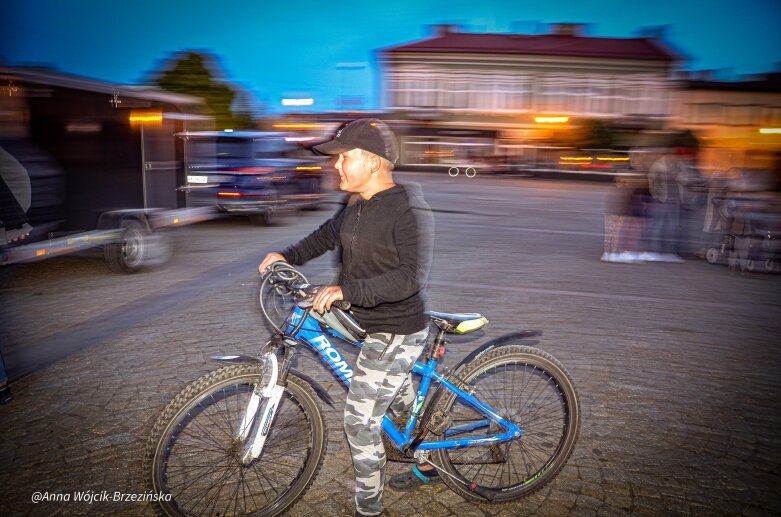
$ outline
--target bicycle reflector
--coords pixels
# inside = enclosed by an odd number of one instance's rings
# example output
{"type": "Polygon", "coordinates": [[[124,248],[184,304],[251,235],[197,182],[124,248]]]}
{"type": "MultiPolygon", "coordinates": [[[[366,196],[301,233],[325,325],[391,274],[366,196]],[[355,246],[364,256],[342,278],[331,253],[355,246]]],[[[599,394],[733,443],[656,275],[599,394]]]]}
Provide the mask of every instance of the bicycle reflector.
{"type": "Polygon", "coordinates": [[[454,334],[465,334],[479,329],[486,325],[490,321],[484,317],[473,319],[463,321],[456,326],[454,330],[454,334]]]}

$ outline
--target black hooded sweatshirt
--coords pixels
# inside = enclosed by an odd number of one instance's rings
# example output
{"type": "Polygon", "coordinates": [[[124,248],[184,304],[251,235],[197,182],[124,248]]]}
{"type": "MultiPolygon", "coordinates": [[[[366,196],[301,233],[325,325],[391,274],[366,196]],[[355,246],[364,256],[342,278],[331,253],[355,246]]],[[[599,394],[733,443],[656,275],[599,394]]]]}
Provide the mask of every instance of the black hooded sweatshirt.
{"type": "Polygon", "coordinates": [[[344,299],[352,304],[354,315],[368,333],[411,334],[427,328],[428,320],[425,314],[424,289],[433,254],[433,217],[418,185],[397,185],[377,193],[366,201],[356,193],[348,197],[346,205],[334,216],[305,238],[281,252],[288,262],[298,266],[337,247],[341,247],[342,268],[338,280],[344,299]]]}

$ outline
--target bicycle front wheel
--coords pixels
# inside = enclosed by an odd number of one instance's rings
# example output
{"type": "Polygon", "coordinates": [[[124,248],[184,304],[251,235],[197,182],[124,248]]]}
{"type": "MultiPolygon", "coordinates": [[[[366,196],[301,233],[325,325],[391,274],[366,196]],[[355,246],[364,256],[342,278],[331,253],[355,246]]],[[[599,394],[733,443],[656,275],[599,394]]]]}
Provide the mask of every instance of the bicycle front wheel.
{"type": "Polygon", "coordinates": [[[241,455],[255,434],[243,441],[237,437],[242,418],[260,376],[258,365],[241,364],[227,366],[210,373],[187,386],[165,409],[154,426],[145,454],[145,470],[151,477],[151,486],[155,494],[162,493],[159,503],[164,513],[171,516],[202,515],[236,516],[240,515],[269,516],[281,514],[303,495],[314,479],[323,461],[326,445],[325,422],[315,396],[307,383],[290,374],[260,457],[248,465],[242,463],[241,455]]]}
{"type": "MultiPolygon", "coordinates": [[[[549,354],[527,346],[510,344],[495,349],[466,366],[459,376],[476,389],[475,396],[498,412],[504,418],[517,424],[524,432],[521,438],[496,445],[444,450],[434,452],[434,460],[445,472],[443,479],[448,486],[465,499],[487,502],[483,495],[488,494],[493,502],[505,502],[526,496],[542,487],[556,476],[571,454],[579,431],[580,419],[580,407],[574,384],[563,366],[549,354]]],[[[492,422],[488,424],[484,415],[459,399],[452,393],[448,393],[439,402],[438,409],[452,417],[450,427],[439,439],[451,439],[490,434],[501,432],[501,426],[492,422]]]]}

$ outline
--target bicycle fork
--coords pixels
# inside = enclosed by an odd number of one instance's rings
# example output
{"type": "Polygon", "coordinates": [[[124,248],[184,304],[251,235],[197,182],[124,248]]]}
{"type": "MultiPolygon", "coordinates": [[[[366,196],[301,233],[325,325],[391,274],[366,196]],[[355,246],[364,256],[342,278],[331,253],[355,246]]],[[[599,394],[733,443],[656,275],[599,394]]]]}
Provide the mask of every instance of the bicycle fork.
{"type": "Polygon", "coordinates": [[[284,386],[278,384],[279,374],[279,365],[274,351],[266,353],[263,359],[264,364],[260,380],[268,379],[262,384],[258,384],[253,391],[237,431],[237,443],[245,443],[250,435],[252,430],[256,429],[250,447],[245,447],[242,453],[241,460],[244,465],[248,465],[261,455],[265,441],[268,436],[274,416],[284,391],[284,386]]]}

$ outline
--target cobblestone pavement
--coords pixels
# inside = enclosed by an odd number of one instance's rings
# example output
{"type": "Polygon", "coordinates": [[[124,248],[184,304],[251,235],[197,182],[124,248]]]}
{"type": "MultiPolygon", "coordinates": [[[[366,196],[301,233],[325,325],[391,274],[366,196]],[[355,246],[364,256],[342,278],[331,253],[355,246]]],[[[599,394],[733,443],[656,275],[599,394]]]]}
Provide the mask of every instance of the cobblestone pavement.
{"type": "MultiPolygon", "coordinates": [[[[545,331],[540,346],[566,364],[580,392],[583,416],[581,434],[572,458],[555,481],[536,494],[506,506],[467,503],[441,484],[406,493],[385,490],[388,516],[575,515],[765,515],[781,513],[781,360],[779,356],[781,275],[742,276],[695,259],[681,264],[624,265],[599,263],[602,245],[602,201],[610,186],[600,184],[478,177],[472,179],[402,173],[405,179],[421,182],[436,214],[437,245],[429,295],[434,310],[483,312],[492,322],[482,336],[455,338],[447,358],[451,365],[484,340],[523,327],[545,331]]],[[[173,261],[163,269],[125,276],[110,273],[98,254],[59,258],[0,270],[0,343],[13,378],[14,402],[0,408],[0,515],[155,515],[150,503],[74,501],[74,491],[144,493],[147,489],[140,463],[149,431],[160,410],[185,384],[215,367],[207,357],[220,352],[253,353],[265,336],[255,298],[257,259],[268,250],[278,249],[319,225],[329,212],[306,212],[272,228],[253,227],[243,220],[219,220],[179,230],[173,261]],[[29,502],[35,491],[71,495],[71,501],[29,502]]],[[[289,513],[294,516],[352,515],[353,476],[341,424],[344,392],[325,371],[310,363],[305,366],[339,401],[328,413],[329,447],[323,469],[305,497],[289,513]]],[[[326,282],[333,277],[333,258],[323,257],[305,266],[311,281],[326,282]]],[[[389,463],[389,473],[401,472],[407,466],[389,463]]]]}

